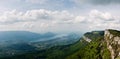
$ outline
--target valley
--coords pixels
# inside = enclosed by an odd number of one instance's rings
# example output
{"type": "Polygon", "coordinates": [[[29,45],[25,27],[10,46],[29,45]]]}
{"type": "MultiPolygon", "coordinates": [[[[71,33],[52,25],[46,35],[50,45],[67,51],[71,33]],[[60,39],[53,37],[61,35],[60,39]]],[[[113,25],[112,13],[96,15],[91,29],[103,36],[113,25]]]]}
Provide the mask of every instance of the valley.
{"type": "Polygon", "coordinates": [[[5,48],[7,49],[9,50],[2,51],[2,49],[0,53],[2,53],[6,52],[8,54],[6,51],[8,51],[10,54],[10,50],[11,50],[11,54],[5,57],[2,57],[6,55],[4,54],[0,56],[2,56],[1,59],[118,59],[120,58],[119,54],[120,50],[119,50],[120,48],[119,43],[120,39],[119,41],[119,37],[120,32],[120,31],[110,29],[108,30],[102,31],[98,31],[86,32],[81,38],[77,37],[79,38],[73,38],[76,36],[72,35],[68,36],[64,35],[63,37],[63,34],[61,38],[61,36],[57,36],[57,39],[55,36],[55,39],[51,40],[49,40],[37,42],[32,43],[28,44],[23,44],[23,42],[21,46],[21,44],[13,45],[9,47],[5,48]],[[117,42],[118,42],[118,44],[116,43],[110,43],[113,41],[115,40],[117,42]],[[111,39],[110,39],[106,37],[110,35],[113,35],[111,36],[113,37],[110,36],[111,39]],[[63,40],[66,38],[69,38],[67,39],[71,41],[67,41],[63,40]],[[76,39],[78,40],[72,41],[73,40],[76,39]],[[111,46],[111,49],[108,47],[111,46]],[[114,37],[115,37],[114,39],[111,38],[114,37]],[[112,41],[108,41],[111,40],[112,40],[112,41]],[[110,50],[112,49],[113,51],[110,50]],[[118,37],[117,39],[116,37],[117,37],[118,37]],[[111,42],[109,43],[107,42],[111,42]],[[58,39],[60,40],[57,40],[58,39]],[[14,54],[15,53],[17,54],[14,54]]]}

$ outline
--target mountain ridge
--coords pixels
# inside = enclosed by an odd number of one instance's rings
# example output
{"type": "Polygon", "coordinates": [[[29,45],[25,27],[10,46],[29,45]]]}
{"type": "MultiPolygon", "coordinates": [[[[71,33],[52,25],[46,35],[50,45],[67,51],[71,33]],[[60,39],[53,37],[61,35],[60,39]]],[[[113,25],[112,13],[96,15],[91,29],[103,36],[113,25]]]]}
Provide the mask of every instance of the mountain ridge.
{"type": "Polygon", "coordinates": [[[119,51],[120,47],[119,43],[120,39],[119,34],[120,32],[117,30],[108,29],[104,31],[94,31],[85,33],[78,41],[72,44],[60,46],[54,46],[48,49],[41,51],[34,52],[30,53],[28,53],[21,55],[14,56],[6,58],[4,59],[120,59],[120,49],[119,51]],[[86,38],[91,40],[92,41],[85,40],[87,39],[83,37],[85,36],[86,37],[88,37],[86,38]],[[109,47],[110,45],[111,47],[109,47]],[[112,48],[112,51],[111,49],[112,48]]]}

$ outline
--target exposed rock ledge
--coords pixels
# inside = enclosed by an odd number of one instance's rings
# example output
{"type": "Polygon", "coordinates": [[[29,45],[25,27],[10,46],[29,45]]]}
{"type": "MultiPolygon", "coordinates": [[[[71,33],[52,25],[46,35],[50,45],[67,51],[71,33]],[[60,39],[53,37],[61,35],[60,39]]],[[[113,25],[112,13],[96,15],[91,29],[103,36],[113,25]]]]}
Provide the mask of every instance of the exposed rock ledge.
{"type": "Polygon", "coordinates": [[[88,42],[91,42],[91,39],[87,38],[89,37],[83,36],[83,39],[88,42]]]}
{"type": "Polygon", "coordinates": [[[107,47],[111,53],[111,59],[113,59],[120,58],[120,35],[116,35],[110,32],[111,31],[113,30],[105,30],[104,40],[105,38],[107,45],[107,47]]]}

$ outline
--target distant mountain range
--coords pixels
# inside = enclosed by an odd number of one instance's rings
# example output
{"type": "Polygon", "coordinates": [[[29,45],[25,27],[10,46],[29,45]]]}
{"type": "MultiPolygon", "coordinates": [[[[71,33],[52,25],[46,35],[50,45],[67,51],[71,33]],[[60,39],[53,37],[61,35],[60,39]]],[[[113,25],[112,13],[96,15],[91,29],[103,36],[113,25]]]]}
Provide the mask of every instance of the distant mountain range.
{"type": "Polygon", "coordinates": [[[26,53],[32,51],[40,50],[42,49],[46,49],[52,47],[56,45],[65,45],[70,44],[77,41],[77,40],[80,36],[79,35],[74,33],[66,34],[58,34],[50,32],[41,34],[37,33],[35,33],[27,31],[1,31],[0,34],[0,57],[9,56],[20,54],[26,53]]]}
{"type": "Polygon", "coordinates": [[[49,38],[56,35],[57,34],[50,33],[40,34],[26,31],[1,31],[0,34],[0,42],[6,43],[5,42],[9,43],[16,42],[28,42],[40,39],[45,38],[49,38]]]}

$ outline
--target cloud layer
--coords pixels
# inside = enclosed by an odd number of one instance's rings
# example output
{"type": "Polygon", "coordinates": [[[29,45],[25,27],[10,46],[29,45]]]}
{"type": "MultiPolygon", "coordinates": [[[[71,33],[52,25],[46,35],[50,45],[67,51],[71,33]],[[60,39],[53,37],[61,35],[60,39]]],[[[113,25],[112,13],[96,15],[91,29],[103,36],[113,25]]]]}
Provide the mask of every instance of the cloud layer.
{"type": "Polygon", "coordinates": [[[107,12],[101,12],[95,9],[90,11],[88,14],[89,15],[83,15],[85,16],[79,15],[75,15],[69,12],[64,10],[65,11],[54,11],[42,9],[38,9],[40,10],[30,10],[25,12],[21,12],[16,10],[4,12],[0,15],[0,28],[5,30],[6,29],[18,29],[22,28],[23,30],[26,29],[33,31],[37,31],[41,30],[48,31],[65,31],[63,30],[70,31],[68,30],[73,31],[82,31],[91,30],[104,29],[111,28],[116,29],[120,29],[119,27],[120,25],[120,19],[119,21],[120,17],[118,16],[113,16],[111,13],[107,12]],[[60,29],[63,28],[65,29],[60,29]]]}
{"type": "Polygon", "coordinates": [[[52,20],[57,21],[55,20],[64,21],[70,20],[73,18],[71,17],[75,17],[71,14],[68,13],[70,12],[64,11],[51,11],[43,9],[38,9],[40,10],[32,10],[24,12],[19,12],[15,10],[11,11],[4,12],[0,17],[0,24],[10,24],[20,22],[25,22],[34,21],[32,22],[37,21],[45,21],[49,20],[54,21],[52,20]]]}
{"type": "MultiPolygon", "coordinates": [[[[100,5],[105,4],[119,4],[120,2],[120,0],[67,0],[70,2],[80,3],[84,3],[97,4],[102,4],[100,5]]],[[[35,3],[40,4],[44,4],[50,2],[51,2],[51,0],[24,0],[27,2],[35,3]]],[[[61,0],[57,1],[58,0],[52,0],[52,1],[57,2],[65,2],[65,0],[61,0]]]]}
{"type": "Polygon", "coordinates": [[[74,2],[78,4],[82,4],[80,3],[84,4],[85,3],[89,4],[102,5],[115,4],[120,4],[120,0],[71,0],[74,2]]]}

